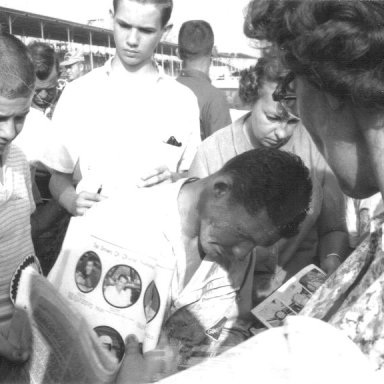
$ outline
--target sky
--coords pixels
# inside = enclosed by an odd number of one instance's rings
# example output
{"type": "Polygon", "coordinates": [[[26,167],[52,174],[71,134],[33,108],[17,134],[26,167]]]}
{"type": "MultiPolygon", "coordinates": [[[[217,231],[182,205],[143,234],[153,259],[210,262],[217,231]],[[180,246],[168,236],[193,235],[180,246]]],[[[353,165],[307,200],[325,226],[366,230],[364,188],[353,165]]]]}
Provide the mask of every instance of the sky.
{"type": "MultiPolygon", "coordinates": [[[[202,19],[207,21],[212,25],[215,35],[215,43],[220,52],[239,52],[243,53],[254,54],[254,50],[249,46],[248,41],[245,37],[242,30],[243,18],[243,10],[250,0],[174,0],[174,9],[171,21],[174,26],[171,36],[175,39],[182,22],[192,19],[202,19]]],[[[93,19],[109,19],[109,10],[112,4],[112,0],[0,0],[0,5],[7,7],[14,8],[26,11],[78,22],[86,22],[93,19]]]]}

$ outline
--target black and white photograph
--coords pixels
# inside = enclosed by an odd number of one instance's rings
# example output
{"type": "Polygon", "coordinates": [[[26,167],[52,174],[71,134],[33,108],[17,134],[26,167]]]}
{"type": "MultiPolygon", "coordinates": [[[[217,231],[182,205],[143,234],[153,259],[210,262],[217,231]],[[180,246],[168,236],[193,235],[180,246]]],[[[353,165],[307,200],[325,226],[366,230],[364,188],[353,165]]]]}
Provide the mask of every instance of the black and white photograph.
{"type": "Polygon", "coordinates": [[[103,284],[103,294],[106,301],[112,306],[120,308],[127,308],[135,304],[139,297],[141,292],[141,278],[135,269],[126,265],[117,265],[110,269],[105,276],[103,284]]]}
{"type": "Polygon", "coordinates": [[[96,253],[92,251],[86,252],[80,257],[76,267],[75,274],[75,281],[78,288],[81,292],[86,293],[93,291],[99,282],[100,280],[102,270],[101,266],[101,262],[99,257],[96,253]]]}
{"type": "Polygon", "coordinates": [[[384,0],[0,0],[0,382],[22,382],[16,375],[21,370],[27,382],[68,384],[81,371],[80,383],[179,382],[251,382],[300,382],[297,371],[315,373],[320,383],[374,382],[373,375],[384,383],[384,246],[384,0]],[[99,348],[115,351],[122,366],[116,373],[99,348]],[[100,346],[89,336],[100,323],[104,326],[100,346]],[[29,261],[38,259],[39,273],[33,271],[29,261]]]}
{"type": "Polygon", "coordinates": [[[99,326],[94,329],[97,335],[101,345],[103,349],[107,351],[117,363],[121,361],[123,357],[125,349],[123,340],[121,336],[117,331],[110,327],[106,326],[99,326]]]}
{"type": "Polygon", "coordinates": [[[148,323],[154,319],[154,318],[157,314],[160,307],[160,298],[159,293],[156,286],[154,282],[152,281],[148,286],[144,295],[143,306],[144,304],[144,312],[148,323]]]}
{"type": "Polygon", "coordinates": [[[325,283],[326,279],[326,275],[317,269],[312,269],[299,279],[300,284],[301,284],[311,293],[313,293],[318,289],[325,283]]]}

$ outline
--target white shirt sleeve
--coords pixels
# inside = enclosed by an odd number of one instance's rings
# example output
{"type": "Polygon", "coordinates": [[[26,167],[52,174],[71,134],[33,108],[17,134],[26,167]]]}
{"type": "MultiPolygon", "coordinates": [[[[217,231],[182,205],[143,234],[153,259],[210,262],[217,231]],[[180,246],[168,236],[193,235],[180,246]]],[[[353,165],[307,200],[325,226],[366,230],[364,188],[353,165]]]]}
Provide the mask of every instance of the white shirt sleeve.
{"type": "Polygon", "coordinates": [[[57,104],[52,120],[52,127],[53,133],[50,147],[46,149],[43,159],[43,163],[50,168],[63,173],[73,173],[79,157],[79,145],[82,128],[81,109],[82,104],[79,99],[82,98],[77,95],[76,88],[71,86],[77,84],[68,84],[64,90],[57,104]]]}
{"type": "Polygon", "coordinates": [[[181,118],[180,123],[184,131],[184,137],[185,143],[184,150],[177,166],[177,171],[179,172],[188,171],[196,154],[197,149],[201,142],[200,127],[200,114],[197,99],[193,93],[187,89],[188,93],[191,93],[185,99],[185,103],[180,103],[179,107],[179,111],[181,118]]]}

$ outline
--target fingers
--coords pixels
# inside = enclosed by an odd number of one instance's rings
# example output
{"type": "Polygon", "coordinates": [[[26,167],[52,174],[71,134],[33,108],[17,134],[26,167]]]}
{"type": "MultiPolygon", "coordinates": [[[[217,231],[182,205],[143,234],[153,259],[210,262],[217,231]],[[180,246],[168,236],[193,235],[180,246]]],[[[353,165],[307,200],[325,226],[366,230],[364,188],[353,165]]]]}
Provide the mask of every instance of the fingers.
{"type": "Polygon", "coordinates": [[[321,268],[326,272],[327,276],[329,276],[335,271],[336,271],[341,264],[341,261],[339,257],[338,256],[328,255],[321,263],[321,268]]]}
{"type": "Polygon", "coordinates": [[[132,384],[147,383],[147,369],[145,361],[143,357],[138,339],[135,335],[129,335],[126,339],[125,350],[125,354],[119,371],[116,379],[115,384],[132,384]]]}
{"type": "Polygon", "coordinates": [[[172,182],[172,173],[168,168],[167,166],[160,166],[156,168],[141,176],[141,179],[139,183],[138,182],[138,187],[151,187],[151,186],[165,182],[172,182]]]}
{"type": "Polygon", "coordinates": [[[80,192],[82,193],[79,193],[73,203],[73,208],[72,212],[74,216],[80,216],[84,215],[86,211],[90,208],[96,203],[102,201],[106,199],[106,196],[101,195],[97,193],[92,193],[84,191],[80,192]]]}
{"type": "Polygon", "coordinates": [[[136,336],[132,334],[126,337],[125,344],[125,351],[126,355],[135,354],[141,354],[141,349],[140,344],[136,336]]]}
{"type": "Polygon", "coordinates": [[[4,336],[0,334],[0,356],[14,362],[25,362],[29,357],[29,352],[26,351],[15,347],[11,344],[9,342],[4,336]]]}
{"type": "Polygon", "coordinates": [[[164,172],[169,171],[168,167],[165,165],[160,165],[160,166],[153,168],[155,169],[150,169],[149,171],[145,172],[141,175],[141,179],[144,180],[146,180],[164,172]]]}

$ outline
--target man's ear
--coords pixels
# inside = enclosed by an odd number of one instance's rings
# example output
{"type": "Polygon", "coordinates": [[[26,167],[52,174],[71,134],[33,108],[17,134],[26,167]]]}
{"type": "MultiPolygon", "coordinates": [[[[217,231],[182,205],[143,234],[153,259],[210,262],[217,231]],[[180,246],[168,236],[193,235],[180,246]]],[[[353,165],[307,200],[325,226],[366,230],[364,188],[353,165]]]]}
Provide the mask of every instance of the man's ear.
{"type": "Polygon", "coordinates": [[[224,175],[220,175],[214,180],[213,185],[213,190],[215,197],[219,198],[223,197],[231,192],[232,188],[232,179],[230,176],[224,175]]]}

